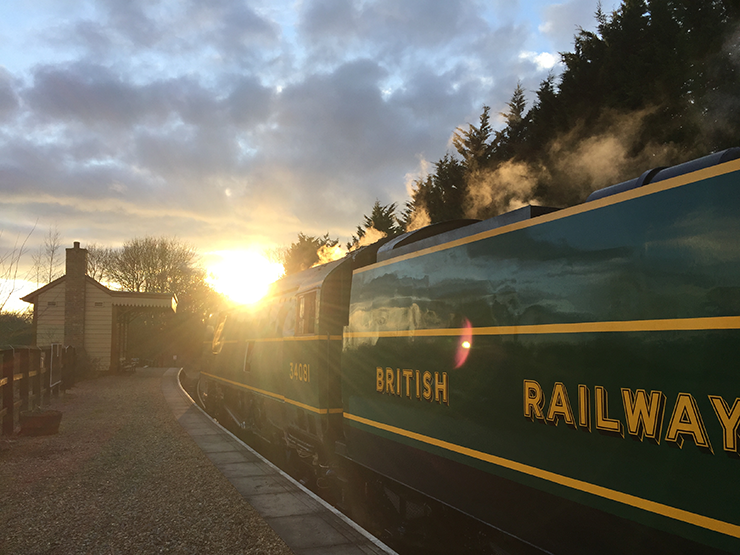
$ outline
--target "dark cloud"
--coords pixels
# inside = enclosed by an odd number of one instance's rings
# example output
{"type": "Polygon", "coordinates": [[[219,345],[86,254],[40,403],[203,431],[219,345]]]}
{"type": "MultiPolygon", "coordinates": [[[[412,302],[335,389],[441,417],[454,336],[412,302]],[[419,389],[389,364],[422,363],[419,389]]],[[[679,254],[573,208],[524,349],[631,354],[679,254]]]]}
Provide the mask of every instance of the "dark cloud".
{"type": "Polygon", "coordinates": [[[117,0],[98,0],[98,4],[104,13],[109,29],[116,31],[119,36],[124,37],[134,46],[150,48],[162,39],[161,24],[155,20],[157,9],[165,3],[155,0],[128,0],[124,2],[117,0]],[[146,11],[152,11],[152,18],[146,11]]]}
{"type": "Polygon", "coordinates": [[[156,114],[160,107],[156,105],[157,97],[145,93],[146,88],[138,87],[106,67],[84,63],[77,63],[69,66],[47,65],[38,67],[33,74],[33,86],[24,92],[24,98],[36,115],[53,120],[65,122],[78,122],[93,126],[110,125],[130,125],[151,114],[156,114]]]}
{"type": "Polygon", "coordinates": [[[407,50],[415,50],[420,49],[437,51],[452,43],[466,43],[473,37],[488,30],[488,25],[479,17],[476,3],[469,0],[413,0],[402,2],[391,0],[381,0],[368,5],[365,15],[365,27],[368,38],[381,39],[385,46],[384,50],[397,53],[407,50]]]}
{"type": "Polygon", "coordinates": [[[12,113],[19,107],[19,99],[16,91],[17,83],[11,73],[1,66],[0,67],[0,124],[3,119],[9,118],[12,113]]]}
{"type": "Polygon", "coordinates": [[[306,2],[302,5],[299,23],[299,29],[308,43],[334,42],[338,43],[354,37],[358,34],[360,11],[358,2],[350,0],[315,0],[306,2]]]}
{"type": "Polygon", "coordinates": [[[233,124],[240,127],[250,127],[267,119],[270,114],[271,104],[275,92],[265,87],[254,76],[239,76],[234,79],[232,89],[226,101],[229,121],[233,124]]]}
{"type": "Polygon", "coordinates": [[[390,102],[409,112],[412,121],[418,126],[425,129],[431,135],[436,134],[438,129],[447,129],[449,133],[460,124],[460,112],[451,107],[470,106],[475,95],[475,86],[462,75],[462,68],[458,67],[441,73],[428,66],[423,66],[410,74],[402,87],[393,92],[390,102]]]}
{"type": "Polygon", "coordinates": [[[401,2],[390,0],[363,3],[357,2],[343,2],[339,0],[313,0],[303,4],[299,28],[307,44],[315,48],[326,46],[359,46],[372,49],[374,55],[396,59],[402,58],[410,51],[425,50],[427,55],[436,55],[451,43],[466,42],[471,37],[486,29],[486,25],[476,12],[475,3],[468,0],[412,0],[401,2]]]}

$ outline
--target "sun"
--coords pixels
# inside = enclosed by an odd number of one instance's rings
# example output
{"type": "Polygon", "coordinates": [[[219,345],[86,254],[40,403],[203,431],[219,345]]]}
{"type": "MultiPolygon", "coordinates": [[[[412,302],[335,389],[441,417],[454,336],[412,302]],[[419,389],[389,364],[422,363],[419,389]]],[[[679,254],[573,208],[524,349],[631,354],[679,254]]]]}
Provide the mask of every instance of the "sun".
{"type": "Polygon", "coordinates": [[[242,304],[250,304],[258,301],[268,292],[269,285],[281,277],[285,273],[281,264],[270,261],[257,251],[251,250],[234,250],[232,251],[219,251],[210,253],[215,260],[208,265],[208,275],[207,282],[218,292],[228,297],[233,301],[242,304]]]}

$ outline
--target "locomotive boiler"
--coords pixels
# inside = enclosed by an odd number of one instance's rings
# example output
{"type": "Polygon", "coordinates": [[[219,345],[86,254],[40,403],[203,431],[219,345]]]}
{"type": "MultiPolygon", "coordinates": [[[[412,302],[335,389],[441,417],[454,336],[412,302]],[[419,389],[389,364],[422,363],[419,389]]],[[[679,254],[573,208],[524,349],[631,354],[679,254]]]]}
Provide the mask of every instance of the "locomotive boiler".
{"type": "Polygon", "coordinates": [[[356,466],[392,490],[410,492],[470,516],[532,550],[554,553],[651,553],[740,552],[739,456],[740,386],[740,147],[677,166],[648,171],[638,178],[593,193],[585,203],[561,210],[530,206],[484,221],[445,222],[380,242],[331,263],[282,279],[257,307],[222,314],[215,330],[209,367],[201,373],[200,389],[207,408],[301,461],[320,485],[356,466]]]}

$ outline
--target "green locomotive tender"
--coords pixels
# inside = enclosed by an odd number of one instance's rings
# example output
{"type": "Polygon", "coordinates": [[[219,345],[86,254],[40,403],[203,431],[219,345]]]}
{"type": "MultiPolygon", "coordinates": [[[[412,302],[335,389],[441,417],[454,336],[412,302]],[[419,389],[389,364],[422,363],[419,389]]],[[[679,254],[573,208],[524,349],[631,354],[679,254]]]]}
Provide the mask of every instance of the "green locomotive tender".
{"type": "Polygon", "coordinates": [[[596,192],[583,204],[559,211],[530,206],[486,221],[439,224],[383,242],[336,261],[281,280],[258,309],[228,314],[215,333],[213,366],[201,376],[211,404],[218,399],[234,420],[271,443],[295,451],[319,470],[353,461],[390,483],[399,483],[522,540],[530,548],[556,553],[697,552],[720,550],[740,553],[740,374],[736,365],[740,351],[740,149],[731,149],[677,167],[647,172],[637,179],[596,192]]]}

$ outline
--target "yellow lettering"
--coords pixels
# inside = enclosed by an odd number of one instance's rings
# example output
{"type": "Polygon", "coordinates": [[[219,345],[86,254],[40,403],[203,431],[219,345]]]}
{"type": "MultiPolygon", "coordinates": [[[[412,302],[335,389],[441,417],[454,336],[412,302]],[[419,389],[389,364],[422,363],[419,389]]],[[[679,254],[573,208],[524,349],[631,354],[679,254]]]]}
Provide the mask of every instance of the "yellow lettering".
{"type": "Polygon", "coordinates": [[[621,388],[622,396],[628,433],[642,441],[644,436],[659,443],[662,422],[665,405],[665,395],[660,391],[651,391],[649,403],[646,391],[642,389],[637,389],[634,396],[629,388],[621,388]]]}
{"type": "Polygon", "coordinates": [[[544,406],[544,398],[541,386],[537,381],[531,380],[524,380],[524,416],[533,421],[535,417],[540,420],[544,420],[543,408],[544,406]]]}
{"type": "Polygon", "coordinates": [[[449,405],[448,390],[448,374],[445,372],[442,373],[442,377],[440,381],[439,373],[435,372],[434,374],[435,380],[435,400],[438,402],[444,403],[449,405]]]}
{"type": "Polygon", "coordinates": [[[579,422],[580,427],[591,432],[590,405],[590,391],[586,385],[578,384],[578,400],[579,422]]]}
{"type": "Polygon", "coordinates": [[[571,426],[575,426],[575,422],[572,410],[564,384],[560,382],[555,382],[548,411],[546,418],[548,422],[557,426],[558,422],[558,417],[562,417],[566,423],[571,426]]]}
{"type": "Polygon", "coordinates": [[[413,375],[413,371],[408,369],[404,369],[403,371],[403,375],[405,379],[405,388],[406,396],[411,399],[410,380],[413,375]]]}
{"type": "Polygon", "coordinates": [[[401,394],[401,385],[400,369],[397,369],[396,374],[396,393],[399,397],[401,394]]]}
{"type": "Polygon", "coordinates": [[[723,397],[719,396],[709,395],[709,399],[723,429],[723,446],[725,451],[736,453],[738,452],[738,425],[740,422],[740,398],[736,398],[731,410],[723,397]]]}
{"type": "Polygon", "coordinates": [[[386,367],[386,393],[394,394],[394,373],[391,367],[386,367]]]}
{"type": "Polygon", "coordinates": [[[421,398],[421,388],[420,371],[416,369],[415,374],[415,375],[416,398],[420,400],[421,398]]]}
{"type": "Polygon", "coordinates": [[[383,393],[384,388],[384,371],[382,367],[376,367],[376,391],[383,393]]]}
{"type": "Polygon", "coordinates": [[[596,423],[596,428],[599,430],[620,435],[623,437],[623,427],[621,422],[616,419],[612,419],[608,417],[608,395],[606,389],[601,386],[595,386],[595,401],[596,423]]]}
{"type": "Polygon", "coordinates": [[[692,395],[687,393],[679,393],[677,397],[673,412],[666,432],[665,439],[676,444],[680,449],[683,446],[684,436],[691,436],[698,447],[713,451],[696,402],[692,395]]]}
{"type": "Polygon", "coordinates": [[[432,375],[428,370],[423,373],[423,398],[426,400],[432,400],[432,389],[431,385],[432,375]]]}

